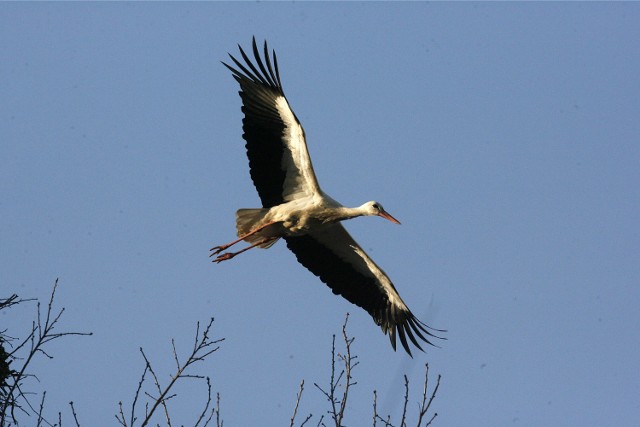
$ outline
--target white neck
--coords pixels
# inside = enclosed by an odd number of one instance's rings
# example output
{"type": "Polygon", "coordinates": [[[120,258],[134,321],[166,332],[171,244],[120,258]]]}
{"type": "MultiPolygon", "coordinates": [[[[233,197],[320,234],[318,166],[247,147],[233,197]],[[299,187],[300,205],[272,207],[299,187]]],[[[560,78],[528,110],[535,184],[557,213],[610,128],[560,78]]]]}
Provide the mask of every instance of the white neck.
{"type": "Polygon", "coordinates": [[[336,221],[351,219],[361,216],[367,215],[367,211],[364,205],[356,207],[347,207],[343,206],[335,210],[336,221]]]}

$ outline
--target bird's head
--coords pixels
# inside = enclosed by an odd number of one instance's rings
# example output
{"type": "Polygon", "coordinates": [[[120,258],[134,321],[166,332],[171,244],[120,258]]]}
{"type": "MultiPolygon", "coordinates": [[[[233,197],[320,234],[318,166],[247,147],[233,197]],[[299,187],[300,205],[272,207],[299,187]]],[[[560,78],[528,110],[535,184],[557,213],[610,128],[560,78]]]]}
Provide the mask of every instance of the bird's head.
{"type": "Polygon", "coordinates": [[[375,201],[369,201],[362,206],[365,215],[372,216],[379,216],[399,225],[400,222],[384,210],[381,204],[375,201]]]}

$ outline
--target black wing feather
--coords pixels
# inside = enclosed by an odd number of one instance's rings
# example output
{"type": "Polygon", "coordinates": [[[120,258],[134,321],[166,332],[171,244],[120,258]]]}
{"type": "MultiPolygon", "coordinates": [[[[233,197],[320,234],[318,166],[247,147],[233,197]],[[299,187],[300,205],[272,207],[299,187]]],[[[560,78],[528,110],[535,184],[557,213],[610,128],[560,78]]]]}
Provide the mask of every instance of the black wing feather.
{"type": "MultiPolygon", "coordinates": [[[[271,64],[269,53],[266,41],[265,40],[264,47],[264,55],[266,64],[269,71],[269,75],[271,78],[272,84],[275,86],[281,86],[279,75],[276,71],[275,75],[271,64]]],[[[274,61],[275,59],[275,50],[274,52],[274,61]]],[[[276,70],[277,71],[277,67],[276,70]]]]}
{"type": "Polygon", "coordinates": [[[396,336],[398,336],[405,351],[411,356],[411,351],[406,336],[408,335],[411,342],[419,349],[423,351],[413,333],[426,343],[434,345],[426,336],[439,338],[428,330],[426,325],[422,324],[409,310],[402,310],[392,305],[386,293],[382,291],[375,278],[363,275],[350,263],[346,261],[311,235],[284,237],[288,247],[295,255],[298,261],[330,287],[333,293],[342,296],[350,302],[366,310],[389,337],[392,347],[396,350],[396,336]]]}
{"type": "MultiPolygon", "coordinates": [[[[275,83],[271,78],[267,70],[264,65],[259,53],[258,48],[256,43],[253,43],[253,50],[254,56],[259,67],[261,72],[260,75],[264,77],[265,81],[264,83],[269,85],[271,86],[275,86],[275,83]]],[[[255,42],[255,37],[254,40],[255,42]]],[[[265,43],[266,45],[266,40],[265,43]]]]}
{"type": "Polygon", "coordinates": [[[253,51],[259,68],[255,67],[250,59],[240,46],[240,53],[245,62],[246,66],[229,54],[237,69],[223,62],[226,67],[232,71],[234,77],[240,84],[240,94],[243,104],[242,110],[244,114],[243,123],[243,138],[245,139],[251,177],[260,197],[263,207],[271,207],[284,203],[283,190],[286,174],[282,165],[283,151],[282,139],[285,129],[285,125],[276,108],[275,99],[284,94],[280,81],[275,53],[273,55],[273,66],[275,70],[275,74],[271,71],[272,67],[269,57],[265,57],[267,64],[266,70],[260,57],[254,37],[253,42],[253,51]]]}

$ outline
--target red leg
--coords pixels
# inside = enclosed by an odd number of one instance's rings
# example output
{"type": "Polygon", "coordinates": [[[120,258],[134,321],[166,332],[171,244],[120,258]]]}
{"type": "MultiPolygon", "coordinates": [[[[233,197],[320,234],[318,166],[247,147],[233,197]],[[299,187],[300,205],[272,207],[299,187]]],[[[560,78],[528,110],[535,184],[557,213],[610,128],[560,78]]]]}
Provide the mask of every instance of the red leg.
{"type": "Polygon", "coordinates": [[[210,249],[212,252],[209,257],[216,255],[248,237],[260,231],[270,225],[274,224],[277,221],[272,221],[261,226],[242,236],[230,243],[223,245],[214,247],[210,249]]]}
{"type": "Polygon", "coordinates": [[[237,252],[228,252],[220,255],[212,261],[218,263],[223,261],[228,260],[250,249],[268,242],[278,238],[272,237],[265,237],[257,242],[237,252]]]}

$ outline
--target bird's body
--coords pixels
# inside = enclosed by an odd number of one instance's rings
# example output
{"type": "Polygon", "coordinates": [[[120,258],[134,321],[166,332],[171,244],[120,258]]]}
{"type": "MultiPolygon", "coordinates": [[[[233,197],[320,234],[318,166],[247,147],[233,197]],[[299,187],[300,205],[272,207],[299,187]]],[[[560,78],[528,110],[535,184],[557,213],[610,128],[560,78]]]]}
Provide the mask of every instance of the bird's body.
{"type": "MultiPolygon", "coordinates": [[[[374,205],[381,206],[375,202],[369,202],[359,207],[354,208],[346,207],[332,199],[328,198],[304,199],[295,200],[269,208],[253,209],[240,209],[237,213],[237,229],[239,237],[265,225],[270,224],[253,236],[266,237],[292,237],[304,235],[312,231],[319,231],[331,224],[341,221],[369,214],[376,209],[374,205]]],[[[247,241],[255,241],[254,237],[247,241]]]]}
{"type": "Polygon", "coordinates": [[[212,248],[215,262],[225,261],[254,247],[268,248],[281,238],[285,239],[289,248],[301,263],[330,287],[334,293],[367,310],[385,334],[389,333],[392,346],[396,349],[396,331],[405,350],[412,355],[406,337],[420,349],[419,339],[431,344],[427,337],[436,337],[427,326],[418,321],[402,300],[388,277],[349,235],[339,222],[360,216],[378,216],[399,224],[379,203],[372,201],[353,208],[343,206],[321,190],[316,178],[306,144],[304,131],[284,96],[274,51],[272,64],[265,41],[263,62],[254,39],[253,50],[257,68],[240,47],[240,51],[246,66],[230,55],[237,69],[225,64],[239,83],[244,115],[243,128],[252,179],[263,204],[263,208],[239,209],[236,215],[236,224],[238,239],[228,244],[212,248]],[[239,252],[221,253],[242,240],[252,244],[239,252]]]}

